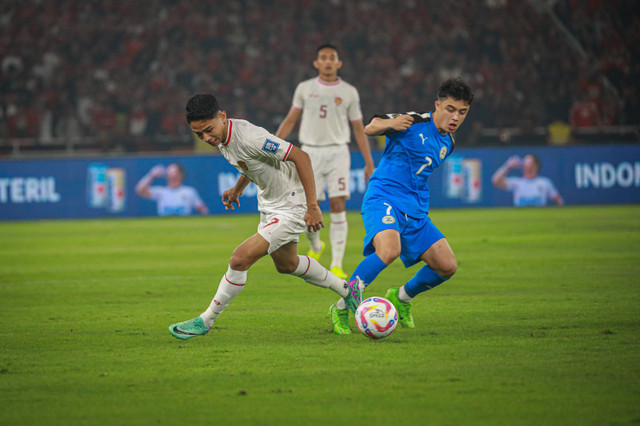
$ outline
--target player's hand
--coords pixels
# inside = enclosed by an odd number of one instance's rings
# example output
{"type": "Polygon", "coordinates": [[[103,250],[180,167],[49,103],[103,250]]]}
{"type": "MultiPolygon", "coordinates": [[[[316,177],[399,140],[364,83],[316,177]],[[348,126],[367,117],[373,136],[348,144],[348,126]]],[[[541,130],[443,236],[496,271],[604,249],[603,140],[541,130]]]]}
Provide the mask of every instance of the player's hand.
{"type": "Polygon", "coordinates": [[[515,156],[512,156],[507,160],[506,165],[509,168],[517,168],[521,167],[522,163],[522,161],[518,155],[513,155],[515,156]]]}
{"type": "Polygon", "coordinates": [[[242,194],[238,194],[233,188],[223,192],[222,201],[225,206],[225,210],[235,210],[233,203],[236,203],[237,207],[240,207],[239,196],[242,194]]]}
{"type": "Polygon", "coordinates": [[[308,206],[307,211],[304,217],[305,222],[307,226],[307,230],[310,232],[314,232],[324,228],[323,218],[321,210],[318,204],[312,206],[308,206]]]}
{"type": "Polygon", "coordinates": [[[369,165],[365,165],[363,172],[364,174],[365,183],[369,183],[368,182],[373,173],[375,169],[374,166],[369,165]]]}
{"type": "Polygon", "coordinates": [[[391,120],[392,121],[391,126],[394,130],[401,131],[408,129],[410,127],[414,120],[410,115],[405,114],[396,117],[391,120]]]}
{"type": "Polygon", "coordinates": [[[161,165],[156,165],[151,169],[150,173],[149,173],[152,177],[157,178],[165,176],[166,172],[165,167],[161,165]]]}

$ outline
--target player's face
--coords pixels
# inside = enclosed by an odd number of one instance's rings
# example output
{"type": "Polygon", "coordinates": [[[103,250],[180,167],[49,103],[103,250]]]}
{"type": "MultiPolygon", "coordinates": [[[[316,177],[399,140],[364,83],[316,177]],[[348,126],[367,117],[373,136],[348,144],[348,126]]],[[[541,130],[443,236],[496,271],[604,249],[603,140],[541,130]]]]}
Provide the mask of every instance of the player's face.
{"type": "Polygon", "coordinates": [[[172,164],[167,167],[167,181],[170,187],[179,187],[182,183],[183,176],[178,166],[174,164],[172,164]]]}
{"type": "Polygon", "coordinates": [[[434,123],[439,131],[443,134],[448,133],[453,133],[458,129],[465,119],[469,109],[469,105],[464,101],[451,98],[444,98],[435,102],[436,111],[434,119],[434,123]]]}
{"type": "Polygon", "coordinates": [[[526,177],[531,178],[537,176],[538,172],[538,166],[533,156],[529,155],[526,155],[523,160],[523,175],[526,177]]]}
{"type": "Polygon", "coordinates": [[[190,123],[190,127],[196,136],[203,141],[215,147],[226,141],[228,129],[228,120],[225,111],[219,111],[218,116],[213,119],[208,120],[194,121],[190,123]]]}
{"type": "Polygon", "coordinates": [[[329,48],[324,48],[319,51],[317,55],[317,59],[313,62],[314,66],[318,71],[320,76],[323,78],[336,78],[338,71],[341,67],[342,63],[339,59],[337,51],[333,49],[329,48]]]}

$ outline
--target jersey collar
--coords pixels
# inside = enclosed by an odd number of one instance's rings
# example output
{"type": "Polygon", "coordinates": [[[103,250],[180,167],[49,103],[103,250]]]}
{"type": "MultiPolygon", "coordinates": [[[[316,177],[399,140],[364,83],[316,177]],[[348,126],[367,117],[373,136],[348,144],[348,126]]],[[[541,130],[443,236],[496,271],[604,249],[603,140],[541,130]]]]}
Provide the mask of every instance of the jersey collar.
{"type": "Polygon", "coordinates": [[[228,132],[226,141],[222,144],[222,145],[226,147],[228,145],[232,135],[233,122],[230,118],[228,121],[229,121],[228,132]]]}
{"type": "Polygon", "coordinates": [[[339,85],[342,81],[342,80],[339,76],[338,79],[334,82],[327,82],[323,80],[318,76],[317,79],[316,79],[319,84],[326,86],[335,86],[339,85]]]}

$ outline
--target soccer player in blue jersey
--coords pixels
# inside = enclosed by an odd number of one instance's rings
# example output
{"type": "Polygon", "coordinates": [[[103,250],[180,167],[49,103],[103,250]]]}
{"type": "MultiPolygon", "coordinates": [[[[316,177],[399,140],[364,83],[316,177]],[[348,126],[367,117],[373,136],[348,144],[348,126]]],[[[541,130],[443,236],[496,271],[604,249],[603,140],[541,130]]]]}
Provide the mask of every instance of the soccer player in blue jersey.
{"type": "MultiPolygon", "coordinates": [[[[473,99],[473,94],[469,85],[461,78],[450,78],[439,86],[434,112],[375,115],[364,129],[368,136],[386,135],[386,144],[382,159],[371,178],[362,204],[361,213],[366,231],[363,253],[366,257],[357,267],[351,276],[350,285],[356,280],[360,287],[369,285],[386,267],[399,257],[407,268],[422,261],[426,263],[404,286],[389,289],[385,296],[397,309],[401,326],[415,328],[411,310],[411,300],[419,294],[435,287],[447,280],[456,272],[457,264],[453,251],[444,236],[429,218],[429,197],[428,178],[446,159],[453,151],[455,144],[453,134],[465,120],[473,99]]],[[[347,308],[342,300],[329,308],[335,334],[350,334],[347,308]]]]}

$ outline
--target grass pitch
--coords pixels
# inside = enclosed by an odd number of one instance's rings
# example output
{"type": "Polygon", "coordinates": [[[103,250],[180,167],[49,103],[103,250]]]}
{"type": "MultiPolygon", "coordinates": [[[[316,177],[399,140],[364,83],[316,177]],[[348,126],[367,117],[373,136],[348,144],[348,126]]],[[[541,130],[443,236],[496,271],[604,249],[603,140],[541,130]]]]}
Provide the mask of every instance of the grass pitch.
{"type": "MultiPolygon", "coordinates": [[[[640,206],[538,208],[532,209],[433,210],[432,219],[447,236],[460,262],[458,272],[449,282],[416,298],[414,304],[415,330],[397,329],[387,340],[371,341],[355,331],[351,336],[333,336],[326,314],[336,295],[295,278],[277,274],[269,257],[259,261],[249,272],[249,282],[207,336],[186,341],[173,339],[166,328],[172,323],[194,317],[208,306],[234,247],[256,231],[257,215],[112,220],[0,223],[0,425],[184,424],[255,425],[313,424],[558,425],[640,424],[640,206]]],[[[405,283],[419,267],[404,269],[398,260],[380,275],[364,295],[383,295],[387,288],[405,283]]],[[[350,232],[344,269],[351,271],[361,260],[362,225],[358,213],[349,213],[350,232]]],[[[328,265],[329,252],[321,260],[328,265]]]]}

